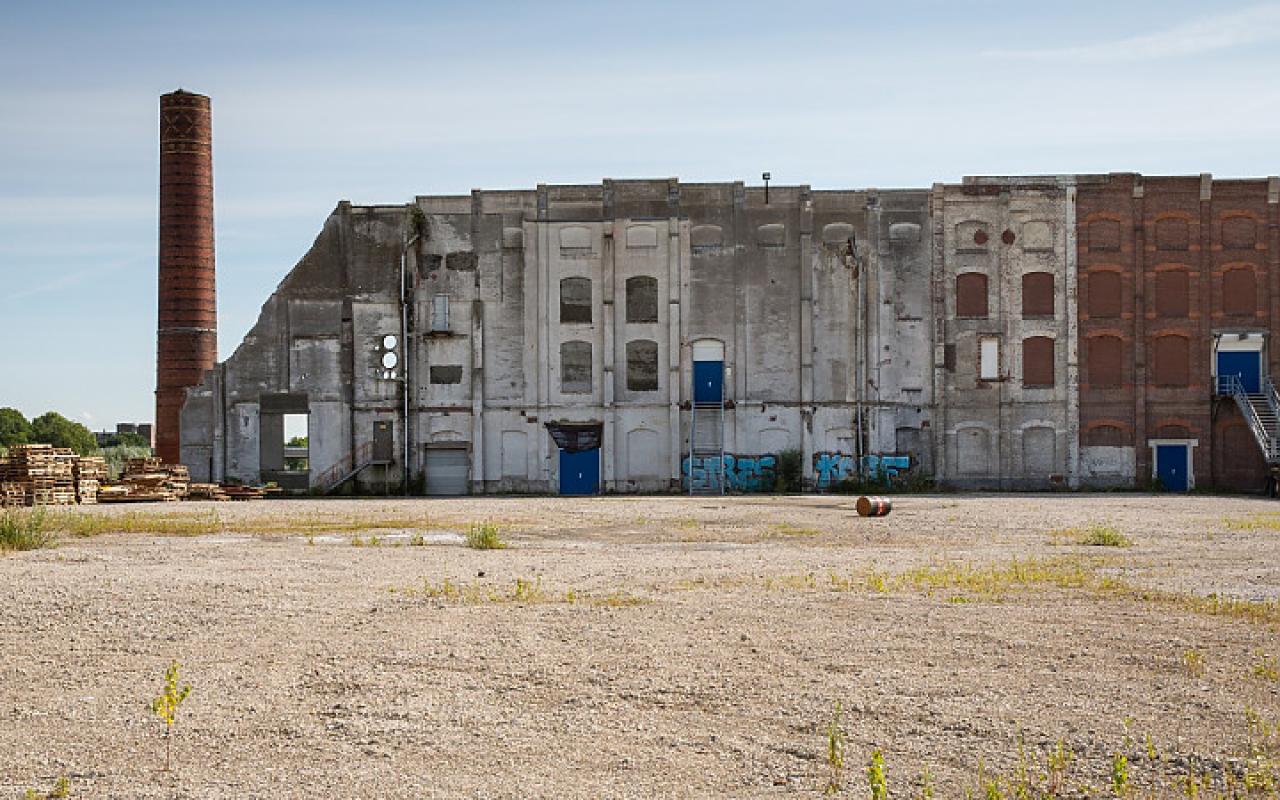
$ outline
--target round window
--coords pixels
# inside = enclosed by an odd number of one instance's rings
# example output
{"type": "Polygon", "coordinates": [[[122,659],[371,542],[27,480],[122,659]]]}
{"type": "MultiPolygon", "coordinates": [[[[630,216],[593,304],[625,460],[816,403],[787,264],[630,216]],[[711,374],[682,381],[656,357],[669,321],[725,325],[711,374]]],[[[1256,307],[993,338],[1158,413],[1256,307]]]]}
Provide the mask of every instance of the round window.
{"type": "Polygon", "coordinates": [[[383,349],[387,350],[391,350],[395,349],[398,343],[398,337],[390,334],[383,337],[382,344],[383,349]]]}
{"type": "Polygon", "coordinates": [[[387,352],[382,355],[381,364],[387,369],[392,369],[396,367],[398,363],[398,356],[393,352],[387,352]]]}

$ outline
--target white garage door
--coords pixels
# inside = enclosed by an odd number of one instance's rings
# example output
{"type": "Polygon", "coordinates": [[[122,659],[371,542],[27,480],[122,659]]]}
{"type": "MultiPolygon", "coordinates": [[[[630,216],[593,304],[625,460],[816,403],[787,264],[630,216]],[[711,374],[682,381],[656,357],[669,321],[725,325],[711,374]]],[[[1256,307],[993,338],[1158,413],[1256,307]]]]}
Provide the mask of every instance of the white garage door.
{"type": "Polygon", "coordinates": [[[428,449],[426,453],[426,495],[464,495],[469,493],[469,464],[468,451],[464,449],[428,449]]]}

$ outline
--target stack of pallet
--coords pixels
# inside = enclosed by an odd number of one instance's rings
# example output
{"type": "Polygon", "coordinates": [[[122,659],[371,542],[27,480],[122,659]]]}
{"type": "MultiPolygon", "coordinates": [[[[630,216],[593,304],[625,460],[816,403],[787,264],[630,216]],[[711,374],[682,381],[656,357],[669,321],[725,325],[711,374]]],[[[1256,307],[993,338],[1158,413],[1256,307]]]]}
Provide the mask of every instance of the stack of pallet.
{"type": "MultiPolygon", "coordinates": [[[[26,496],[22,485],[16,482],[5,481],[0,483],[0,507],[4,508],[25,506],[26,502],[26,496]]],[[[5,469],[1,465],[0,470],[5,469]]]]}
{"type": "Polygon", "coordinates": [[[164,464],[159,458],[148,457],[128,460],[119,484],[98,490],[98,501],[107,503],[123,502],[175,501],[186,497],[189,491],[190,477],[188,469],[183,465],[164,464]]]}
{"type": "Polygon", "coordinates": [[[232,499],[218,483],[190,483],[187,498],[189,500],[202,500],[225,501],[232,499]]]}
{"type": "Polygon", "coordinates": [[[253,487],[237,485],[224,484],[221,488],[225,495],[232,500],[243,501],[256,500],[264,498],[268,492],[265,488],[253,487]]]}
{"type": "Polygon", "coordinates": [[[77,457],[73,451],[44,444],[13,445],[9,456],[0,460],[0,492],[6,505],[16,504],[17,492],[22,491],[22,505],[70,505],[76,503],[74,464],[77,457]]]}
{"type": "Polygon", "coordinates": [[[89,456],[81,456],[74,461],[73,470],[77,498],[80,504],[96,504],[100,485],[108,479],[107,463],[103,457],[89,456]]]}

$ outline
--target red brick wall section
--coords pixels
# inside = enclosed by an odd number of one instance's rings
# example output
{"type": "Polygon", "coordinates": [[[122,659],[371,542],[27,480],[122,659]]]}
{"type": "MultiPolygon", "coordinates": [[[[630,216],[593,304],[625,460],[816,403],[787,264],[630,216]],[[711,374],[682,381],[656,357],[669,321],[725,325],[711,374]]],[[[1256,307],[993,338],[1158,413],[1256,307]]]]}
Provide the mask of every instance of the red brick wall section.
{"type": "Polygon", "coordinates": [[[159,272],[158,291],[157,368],[155,436],[157,455],[169,464],[180,460],[180,415],[187,388],[198,384],[204,372],[216,364],[216,308],[211,141],[211,110],[209,98],[180,90],[160,98],[159,272]]]}
{"type": "Polygon", "coordinates": [[[1259,491],[1264,487],[1265,465],[1233,404],[1219,400],[1215,412],[1212,391],[1212,346],[1215,331],[1270,331],[1271,372],[1280,367],[1280,302],[1277,271],[1280,266],[1280,209],[1268,200],[1267,180],[1211,181],[1206,177],[1147,177],[1119,174],[1082,180],[1078,191],[1079,300],[1081,376],[1081,443],[1086,446],[1104,442],[1134,446],[1139,484],[1151,475],[1150,438],[1176,435],[1199,440],[1193,457],[1197,485],[1259,491]],[[1118,338],[1120,365],[1114,365],[1115,342],[1118,338]]]}

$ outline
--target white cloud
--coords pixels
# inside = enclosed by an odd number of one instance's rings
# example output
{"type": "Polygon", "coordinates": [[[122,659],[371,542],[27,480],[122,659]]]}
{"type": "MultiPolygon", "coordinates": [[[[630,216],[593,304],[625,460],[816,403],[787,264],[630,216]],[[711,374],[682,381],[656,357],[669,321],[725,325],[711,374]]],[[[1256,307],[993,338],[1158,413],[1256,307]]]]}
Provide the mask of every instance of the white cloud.
{"type": "Polygon", "coordinates": [[[1157,32],[1114,40],[1062,48],[1003,50],[990,50],[983,53],[988,56],[1053,61],[1108,62],[1138,61],[1189,56],[1280,39],[1280,3],[1267,3],[1232,12],[1203,17],[1157,32]]]}

